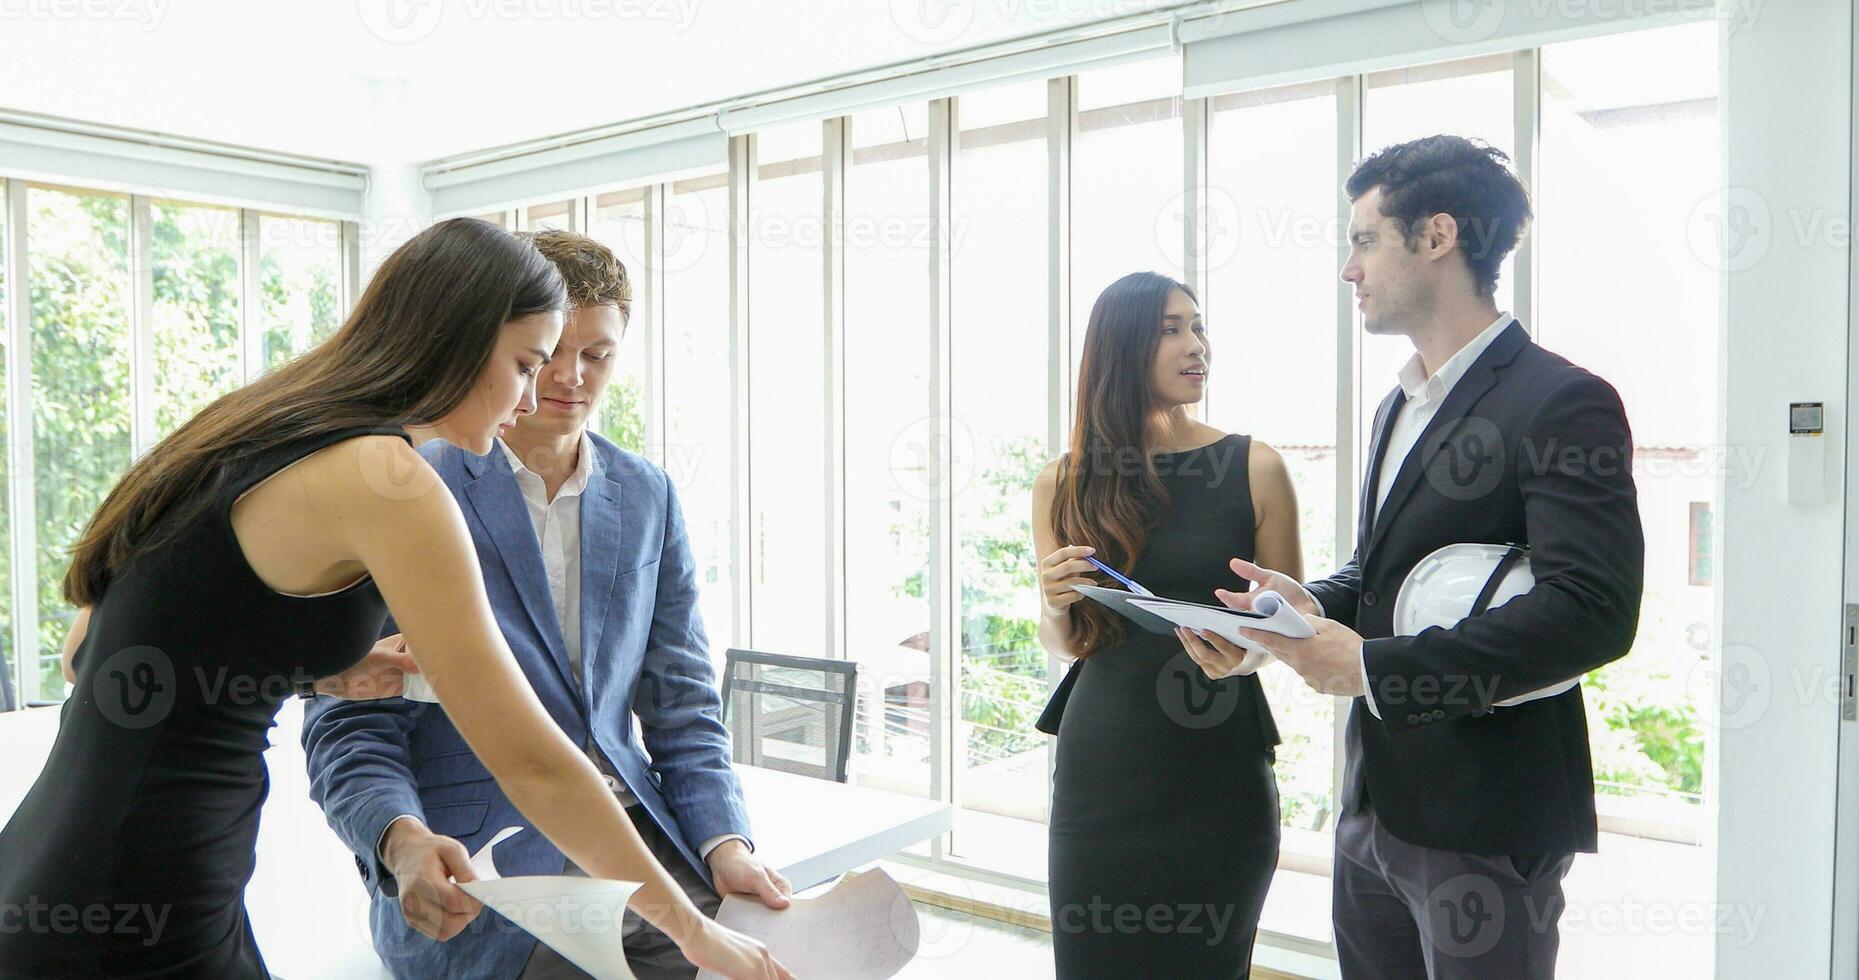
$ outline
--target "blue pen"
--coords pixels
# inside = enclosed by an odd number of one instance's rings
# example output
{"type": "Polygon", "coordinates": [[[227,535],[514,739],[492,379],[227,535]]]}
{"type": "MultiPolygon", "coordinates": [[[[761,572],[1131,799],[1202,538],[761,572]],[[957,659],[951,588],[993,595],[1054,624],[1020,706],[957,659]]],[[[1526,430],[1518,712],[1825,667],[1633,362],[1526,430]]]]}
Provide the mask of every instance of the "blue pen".
{"type": "Polygon", "coordinates": [[[1153,593],[1134,581],[1121,574],[1111,567],[1092,556],[1086,555],[1084,559],[1123,585],[1135,594],[1153,597],[1153,593]]]}

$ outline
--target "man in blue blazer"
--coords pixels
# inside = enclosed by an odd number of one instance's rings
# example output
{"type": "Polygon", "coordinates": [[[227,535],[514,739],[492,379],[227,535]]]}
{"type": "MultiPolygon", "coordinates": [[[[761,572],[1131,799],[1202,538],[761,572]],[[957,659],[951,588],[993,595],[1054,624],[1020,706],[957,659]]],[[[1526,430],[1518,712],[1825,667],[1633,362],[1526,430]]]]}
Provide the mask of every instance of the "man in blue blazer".
{"type": "MultiPolygon", "coordinates": [[[[607,248],[579,234],[545,230],[532,239],[565,276],[574,306],[550,361],[535,366],[535,399],[483,458],[436,440],[421,451],[457,498],[480,557],[486,592],[511,650],[547,711],[602,771],[648,846],[699,907],[714,917],[722,893],[750,893],[776,909],[788,905],[789,883],[754,857],[699,611],[693,562],[675,492],[662,470],[587,429],[612,372],[631,300],[625,270],[607,248]]],[[[352,702],[320,697],[307,706],[303,737],[313,796],[350,849],[373,896],[371,919],[376,951],[397,977],[557,978],[586,976],[502,916],[480,916],[481,907],[448,879],[499,829],[527,824],[437,705],[399,698],[352,702]]],[[[632,969],[640,978],[695,976],[673,942],[629,910],[621,931],[632,969]]],[[[531,828],[497,846],[495,864],[504,876],[580,873],[545,836],[531,828]]],[[[382,643],[402,642],[390,617],[382,643]]]]}

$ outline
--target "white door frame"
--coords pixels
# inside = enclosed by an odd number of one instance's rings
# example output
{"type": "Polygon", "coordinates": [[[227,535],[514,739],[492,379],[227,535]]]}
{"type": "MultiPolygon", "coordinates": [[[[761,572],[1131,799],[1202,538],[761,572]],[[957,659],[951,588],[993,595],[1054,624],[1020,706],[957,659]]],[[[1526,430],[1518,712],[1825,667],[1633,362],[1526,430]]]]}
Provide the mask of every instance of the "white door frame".
{"type": "MultiPolygon", "coordinates": [[[[1859,460],[1849,451],[1844,462],[1843,485],[1845,492],[1843,598],[1845,605],[1841,682],[1842,707],[1839,725],[1835,860],[1831,882],[1834,914],[1830,977],[1859,977],[1859,649],[1854,646],[1859,626],[1859,490],[1859,460]]],[[[1849,256],[1845,432],[1848,438],[1859,429],[1859,252],[1849,256]]],[[[1855,173],[1849,185],[1848,224],[1859,215],[1852,203],[1859,200],[1859,173],[1855,173]]],[[[1854,66],[1848,109],[1859,105],[1859,63],[1854,66]]],[[[1850,146],[1859,147],[1859,112],[1853,116],[1850,146]]],[[[1859,53],[1859,16],[1852,25],[1852,50],[1859,53]]]]}
{"type": "Polygon", "coordinates": [[[1837,874],[1839,829],[1852,815],[1839,807],[1842,743],[1851,739],[1838,699],[1842,603],[1852,595],[1850,502],[1844,483],[1847,449],[1852,256],[1839,223],[1850,215],[1853,118],[1849,100],[1854,80],[1852,6],[1848,3],[1764,4],[1755,16],[1720,16],[1725,197],[1716,228],[1737,246],[1723,255],[1723,440],[1725,447],[1762,456],[1754,478],[1722,481],[1723,518],[1715,567],[1719,591],[1719,803],[1716,816],[1717,911],[1754,929],[1717,929],[1715,973],[1723,978],[1854,976],[1834,969],[1856,879],[1837,874]],[[1791,402],[1822,401],[1827,409],[1822,446],[1792,446],[1786,416],[1791,402]],[[1813,498],[1789,491],[1790,453],[1812,448],[1824,453],[1825,483],[1813,498]]]}

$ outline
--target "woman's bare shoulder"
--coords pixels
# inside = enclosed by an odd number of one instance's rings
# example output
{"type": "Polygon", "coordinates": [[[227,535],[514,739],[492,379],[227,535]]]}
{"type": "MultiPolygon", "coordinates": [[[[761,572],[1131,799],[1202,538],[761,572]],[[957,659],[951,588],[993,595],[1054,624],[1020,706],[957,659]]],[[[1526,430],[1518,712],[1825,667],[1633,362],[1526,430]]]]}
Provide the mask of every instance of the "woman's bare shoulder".
{"type": "Polygon", "coordinates": [[[234,534],[251,567],[270,588],[289,594],[313,595],[348,586],[367,569],[362,554],[368,546],[417,548],[437,534],[445,533],[450,498],[436,472],[402,437],[370,434],[345,439],[317,449],[264,478],[234,502],[231,517],[234,534]]]}
{"type": "Polygon", "coordinates": [[[1267,505],[1282,498],[1295,499],[1295,491],[1286,461],[1277,449],[1259,439],[1253,439],[1249,445],[1247,462],[1248,480],[1256,504],[1267,505]]]}
{"type": "Polygon", "coordinates": [[[1066,456],[1061,455],[1050,460],[1035,477],[1033,488],[1035,499],[1042,502],[1049,502],[1055,497],[1059,477],[1064,467],[1066,456]]]}
{"type": "Polygon", "coordinates": [[[298,465],[292,467],[299,485],[311,498],[327,505],[318,509],[329,515],[356,518],[390,519],[432,506],[441,506],[447,496],[443,481],[428,461],[403,438],[389,434],[366,434],[340,440],[305,457],[298,465]]]}
{"type": "Polygon", "coordinates": [[[1249,462],[1254,470],[1263,467],[1273,467],[1281,469],[1285,466],[1282,455],[1278,450],[1266,442],[1255,437],[1251,439],[1248,450],[1249,462]]]}

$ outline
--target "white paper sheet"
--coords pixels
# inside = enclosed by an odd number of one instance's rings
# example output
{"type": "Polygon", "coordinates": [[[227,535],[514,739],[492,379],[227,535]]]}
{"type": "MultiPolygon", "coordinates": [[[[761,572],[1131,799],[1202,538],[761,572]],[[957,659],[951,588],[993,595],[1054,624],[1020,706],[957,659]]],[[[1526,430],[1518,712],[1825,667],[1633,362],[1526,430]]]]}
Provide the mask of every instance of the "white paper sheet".
{"type": "Polygon", "coordinates": [[[438,697],[425,677],[420,674],[405,674],[403,678],[403,697],[409,700],[420,701],[430,703],[438,703],[438,697]]]}
{"type": "Polygon", "coordinates": [[[1252,628],[1295,638],[1307,638],[1316,634],[1313,626],[1277,593],[1268,590],[1254,597],[1253,610],[1266,618],[1261,619],[1242,616],[1230,611],[1165,599],[1131,598],[1130,604],[1184,627],[1211,632],[1245,649],[1248,653],[1238,666],[1224,676],[1238,676],[1254,673],[1272,659],[1267,650],[1240,634],[1240,628],[1252,628]]]}
{"type": "Polygon", "coordinates": [[[469,861],[478,881],[460,883],[460,888],[491,909],[520,926],[597,980],[635,980],[626,962],[622,941],[622,926],[628,900],[642,883],[562,875],[541,875],[504,878],[497,871],[491,853],[495,845],[525,830],[515,826],[503,829],[474,854],[469,861]]]}
{"type": "MultiPolygon", "coordinates": [[[[794,899],[786,910],[769,909],[759,899],[725,896],[717,917],[718,923],[762,941],[781,964],[798,977],[843,980],[884,980],[896,974],[916,955],[921,937],[917,913],[902,888],[880,869],[845,880],[815,899],[794,899]]],[[[719,974],[706,970],[698,973],[698,980],[722,980],[719,974]]]]}

